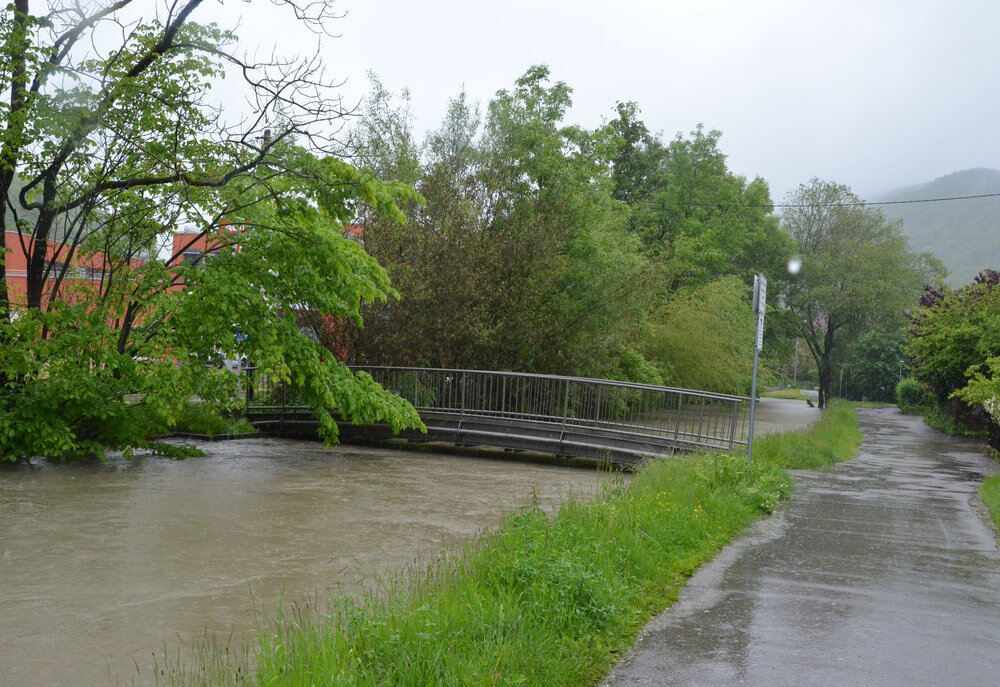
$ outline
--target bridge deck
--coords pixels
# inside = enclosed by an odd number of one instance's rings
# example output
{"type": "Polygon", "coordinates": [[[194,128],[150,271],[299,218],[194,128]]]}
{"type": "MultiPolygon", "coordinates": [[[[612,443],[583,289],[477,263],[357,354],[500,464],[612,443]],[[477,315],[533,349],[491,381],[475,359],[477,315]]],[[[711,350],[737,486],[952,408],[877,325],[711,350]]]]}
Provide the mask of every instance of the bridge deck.
{"type": "MultiPolygon", "coordinates": [[[[397,438],[420,442],[437,441],[497,447],[595,459],[622,465],[636,463],[646,456],[696,450],[729,450],[746,444],[745,397],[616,381],[491,371],[382,367],[352,368],[370,375],[385,388],[410,401],[418,411],[428,432],[408,431],[395,435],[384,425],[358,426],[339,421],[341,441],[348,443],[372,443],[397,438]]],[[[309,408],[294,406],[249,406],[247,418],[266,434],[315,437],[318,425],[309,408]]]]}

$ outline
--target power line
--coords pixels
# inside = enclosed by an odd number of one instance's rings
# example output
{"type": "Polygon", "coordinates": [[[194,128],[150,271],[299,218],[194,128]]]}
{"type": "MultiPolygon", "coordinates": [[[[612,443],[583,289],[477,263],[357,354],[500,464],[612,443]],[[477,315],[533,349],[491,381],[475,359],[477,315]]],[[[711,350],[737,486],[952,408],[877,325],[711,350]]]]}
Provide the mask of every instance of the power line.
{"type": "Polygon", "coordinates": [[[699,202],[679,203],[678,205],[688,207],[713,207],[721,209],[732,208],[760,208],[764,209],[797,208],[855,207],[912,204],[919,204],[979,199],[1000,197],[1000,192],[992,193],[971,195],[902,200],[874,201],[855,201],[828,203],[781,203],[759,204],[724,203],[699,202]]]}
{"type": "MultiPolygon", "coordinates": [[[[863,201],[836,203],[802,204],[772,204],[771,207],[778,208],[836,207],[860,207],[872,205],[890,205],[909,204],[930,203],[950,201],[956,201],[1000,197],[1000,192],[994,193],[958,196],[954,196],[918,199],[904,200],[874,201],[863,201]]],[[[768,207],[762,204],[755,207],[768,207]]]]}

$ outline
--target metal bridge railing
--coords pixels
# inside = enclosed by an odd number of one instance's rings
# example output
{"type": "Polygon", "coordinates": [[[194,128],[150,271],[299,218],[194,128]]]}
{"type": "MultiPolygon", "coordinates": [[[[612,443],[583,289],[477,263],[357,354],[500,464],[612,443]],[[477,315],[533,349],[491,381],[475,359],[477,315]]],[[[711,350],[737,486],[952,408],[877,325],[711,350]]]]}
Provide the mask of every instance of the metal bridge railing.
{"type": "Polygon", "coordinates": [[[487,418],[576,429],[606,430],[656,438],[659,442],[672,441],[674,447],[694,445],[711,449],[729,450],[746,444],[746,397],[667,387],[606,380],[513,372],[400,367],[358,366],[351,369],[367,373],[385,388],[410,401],[420,413],[437,412],[472,418],[487,418]]]}

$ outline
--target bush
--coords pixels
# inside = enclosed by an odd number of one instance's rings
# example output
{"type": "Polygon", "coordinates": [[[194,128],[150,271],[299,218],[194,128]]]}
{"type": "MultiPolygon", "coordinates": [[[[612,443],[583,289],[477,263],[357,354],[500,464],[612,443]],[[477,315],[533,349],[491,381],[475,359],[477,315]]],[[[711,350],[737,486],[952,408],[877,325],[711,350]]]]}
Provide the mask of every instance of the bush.
{"type": "Polygon", "coordinates": [[[956,401],[941,403],[932,400],[930,404],[923,409],[924,421],[929,427],[943,433],[953,436],[987,437],[987,430],[978,426],[968,419],[972,415],[964,405],[956,401]]]}
{"type": "Polygon", "coordinates": [[[251,433],[257,431],[250,423],[243,419],[220,413],[218,409],[205,404],[197,403],[192,403],[179,414],[173,427],[173,431],[194,434],[202,434],[212,437],[216,435],[226,435],[251,433]]]}
{"type": "Polygon", "coordinates": [[[896,387],[896,400],[900,411],[905,414],[920,413],[930,406],[931,402],[931,397],[929,391],[913,378],[907,378],[900,381],[896,387]]]}

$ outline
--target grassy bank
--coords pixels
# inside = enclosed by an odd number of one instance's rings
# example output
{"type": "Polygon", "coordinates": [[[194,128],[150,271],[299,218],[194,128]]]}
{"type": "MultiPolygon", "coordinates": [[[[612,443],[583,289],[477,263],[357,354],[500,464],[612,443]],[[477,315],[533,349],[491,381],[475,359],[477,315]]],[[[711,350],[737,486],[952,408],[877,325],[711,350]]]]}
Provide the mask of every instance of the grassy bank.
{"type": "Polygon", "coordinates": [[[813,468],[848,459],[853,456],[861,442],[857,416],[852,403],[847,401],[836,400],[831,402],[818,420],[805,432],[793,432],[766,436],[756,440],[754,446],[754,459],[772,466],[792,469],[813,468]]]}
{"type": "MultiPolygon", "coordinates": [[[[1000,474],[996,474],[986,479],[980,486],[980,494],[984,502],[988,509],[991,519],[995,526],[995,531],[1000,541],[1000,474]]],[[[1000,462],[1000,452],[992,448],[988,448],[986,453],[995,461],[1000,462]]]]}
{"type": "Polygon", "coordinates": [[[1000,533],[1000,474],[987,478],[980,486],[980,491],[982,498],[988,509],[992,520],[997,528],[997,532],[1000,533]]]}
{"type": "Polygon", "coordinates": [[[629,483],[615,479],[594,500],[566,502],[554,516],[532,507],[507,516],[497,531],[469,544],[464,551],[393,587],[358,601],[336,600],[326,614],[300,606],[259,635],[254,658],[256,672],[247,680],[246,665],[214,655],[184,676],[173,675],[175,684],[340,685],[594,685],[632,643],[643,624],[675,600],[686,578],[752,522],[772,510],[791,492],[791,480],[782,468],[812,466],[852,457],[859,439],[853,408],[835,403],[808,432],[764,438],[758,442],[754,466],[748,466],[744,455],[700,455],[650,461],[629,483]]]}

